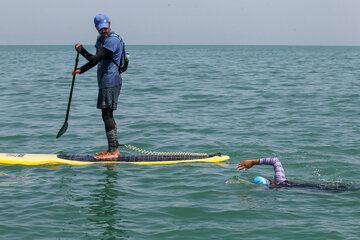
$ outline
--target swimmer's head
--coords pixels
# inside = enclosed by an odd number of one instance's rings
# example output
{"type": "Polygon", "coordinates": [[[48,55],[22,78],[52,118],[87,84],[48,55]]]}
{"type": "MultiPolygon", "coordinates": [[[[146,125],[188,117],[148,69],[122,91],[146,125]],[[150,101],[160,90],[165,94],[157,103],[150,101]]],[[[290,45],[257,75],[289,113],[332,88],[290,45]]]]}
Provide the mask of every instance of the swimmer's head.
{"type": "Polygon", "coordinates": [[[264,184],[269,185],[271,184],[270,180],[267,179],[263,177],[259,176],[258,176],[254,178],[254,183],[259,184],[264,184]]]}

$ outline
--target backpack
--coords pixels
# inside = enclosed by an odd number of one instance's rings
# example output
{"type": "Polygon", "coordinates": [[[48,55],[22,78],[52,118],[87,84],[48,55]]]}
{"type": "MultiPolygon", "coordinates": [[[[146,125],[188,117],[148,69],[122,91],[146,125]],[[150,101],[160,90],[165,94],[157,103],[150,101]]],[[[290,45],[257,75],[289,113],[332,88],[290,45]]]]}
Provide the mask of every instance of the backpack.
{"type": "Polygon", "coordinates": [[[110,57],[111,61],[117,66],[120,74],[126,71],[128,67],[129,62],[129,58],[128,54],[125,49],[125,44],[120,37],[116,34],[112,34],[109,36],[119,38],[120,42],[121,40],[123,44],[122,54],[120,60],[120,65],[118,65],[114,59],[110,57]]]}

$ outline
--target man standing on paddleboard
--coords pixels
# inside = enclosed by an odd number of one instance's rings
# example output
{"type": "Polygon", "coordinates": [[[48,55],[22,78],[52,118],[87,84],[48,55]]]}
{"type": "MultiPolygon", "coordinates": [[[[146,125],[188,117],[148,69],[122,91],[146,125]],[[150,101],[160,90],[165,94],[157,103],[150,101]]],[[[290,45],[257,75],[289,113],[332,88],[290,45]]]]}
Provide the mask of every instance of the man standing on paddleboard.
{"type": "Polygon", "coordinates": [[[99,33],[95,44],[96,52],[95,56],[85,50],[81,43],[76,44],[75,49],[89,62],[73,71],[72,75],[81,74],[98,64],[97,72],[97,76],[99,91],[98,95],[97,108],[102,110],[102,116],[105,126],[106,134],[108,142],[108,150],[100,153],[96,153],[95,159],[111,159],[118,158],[119,154],[117,136],[117,126],[112,112],[117,109],[118,97],[119,97],[122,84],[121,72],[119,68],[124,61],[125,56],[123,39],[110,29],[111,23],[106,15],[102,14],[95,15],[94,21],[95,27],[99,33]]]}

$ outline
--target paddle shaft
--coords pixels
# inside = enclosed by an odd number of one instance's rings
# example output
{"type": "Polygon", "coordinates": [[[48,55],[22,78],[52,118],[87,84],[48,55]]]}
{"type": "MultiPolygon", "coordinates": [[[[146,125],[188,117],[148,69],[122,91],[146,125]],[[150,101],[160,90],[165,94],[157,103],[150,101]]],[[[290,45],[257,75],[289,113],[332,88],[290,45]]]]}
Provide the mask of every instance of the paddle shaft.
{"type": "MultiPolygon", "coordinates": [[[[71,90],[70,91],[70,93],[69,100],[67,110],[65,121],[65,123],[68,121],[70,109],[72,98],[73,91],[74,87],[76,74],[73,75],[71,90]]],[[[79,53],[78,51],[77,56],[75,62],[74,72],[76,70],[78,65],[79,59],[79,53]]]]}

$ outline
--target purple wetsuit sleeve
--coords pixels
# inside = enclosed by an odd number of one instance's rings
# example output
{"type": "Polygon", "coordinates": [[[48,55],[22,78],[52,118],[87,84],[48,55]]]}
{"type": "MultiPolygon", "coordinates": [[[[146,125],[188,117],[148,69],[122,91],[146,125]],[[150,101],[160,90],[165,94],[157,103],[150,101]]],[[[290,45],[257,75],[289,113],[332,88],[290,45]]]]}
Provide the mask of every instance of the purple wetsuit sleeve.
{"type": "Polygon", "coordinates": [[[277,158],[263,158],[259,160],[259,164],[272,165],[273,165],[274,169],[274,178],[275,184],[280,184],[286,181],[288,181],[287,180],[285,176],[285,172],[279,159],[277,158]]]}

